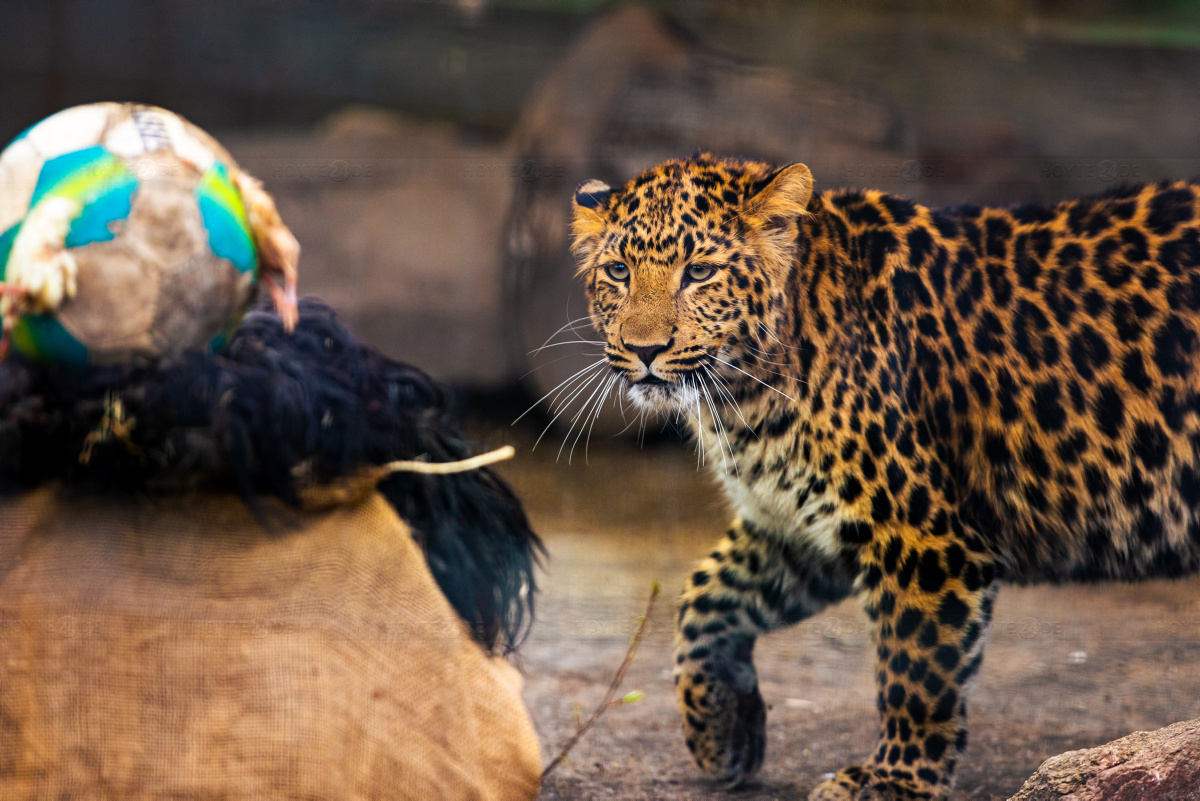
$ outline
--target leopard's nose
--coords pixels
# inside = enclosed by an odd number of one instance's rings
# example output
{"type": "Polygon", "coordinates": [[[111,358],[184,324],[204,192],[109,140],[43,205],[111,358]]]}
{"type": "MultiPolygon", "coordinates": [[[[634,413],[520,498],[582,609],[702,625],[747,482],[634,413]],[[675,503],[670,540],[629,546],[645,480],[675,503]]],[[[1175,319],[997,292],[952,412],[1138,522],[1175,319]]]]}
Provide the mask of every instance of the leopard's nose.
{"type": "Polygon", "coordinates": [[[673,344],[673,338],[666,343],[641,346],[639,345],[632,345],[626,342],[622,342],[625,348],[637,355],[640,360],[649,368],[655,357],[660,353],[669,349],[673,344]]]}

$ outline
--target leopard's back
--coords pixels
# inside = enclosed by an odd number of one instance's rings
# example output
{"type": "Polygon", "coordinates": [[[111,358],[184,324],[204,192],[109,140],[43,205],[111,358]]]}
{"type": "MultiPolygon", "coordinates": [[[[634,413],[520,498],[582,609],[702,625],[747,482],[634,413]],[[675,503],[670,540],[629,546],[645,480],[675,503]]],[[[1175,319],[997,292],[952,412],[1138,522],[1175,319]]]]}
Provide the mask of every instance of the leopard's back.
{"type": "Polygon", "coordinates": [[[1129,577],[1190,573],[1200,562],[1200,417],[1200,218],[1197,214],[1197,184],[1181,182],[1128,188],[1051,207],[961,208],[913,214],[907,225],[898,226],[896,204],[880,203],[880,214],[889,214],[896,239],[890,282],[896,313],[890,322],[897,351],[908,351],[897,399],[918,440],[927,436],[946,457],[945,470],[960,476],[959,507],[1008,564],[1013,579],[1129,577]]]}

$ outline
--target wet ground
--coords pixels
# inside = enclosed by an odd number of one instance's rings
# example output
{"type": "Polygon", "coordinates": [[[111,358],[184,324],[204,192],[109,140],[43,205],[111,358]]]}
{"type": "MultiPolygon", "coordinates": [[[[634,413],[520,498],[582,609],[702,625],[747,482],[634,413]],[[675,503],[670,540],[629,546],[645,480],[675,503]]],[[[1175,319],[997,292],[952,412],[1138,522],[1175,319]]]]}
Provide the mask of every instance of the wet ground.
{"type": "MultiPolygon", "coordinates": [[[[622,691],[643,690],[644,700],[609,710],[545,784],[541,799],[801,799],[823,774],[861,757],[875,741],[871,651],[866,617],[853,599],[795,628],[760,639],[755,653],[761,688],[768,705],[768,755],[756,784],[732,794],[723,793],[693,767],[679,731],[670,671],[674,598],[693,562],[705,555],[724,529],[725,504],[684,445],[645,447],[608,440],[593,441],[585,464],[580,446],[556,463],[557,441],[531,452],[526,432],[510,429],[485,435],[487,443],[518,442],[519,456],[502,469],[521,495],[549,551],[535,627],[521,654],[528,703],[548,762],[600,700],[622,658],[655,579],[664,590],[622,691]]],[[[1200,716],[1200,581],[1003,589],[979,682],[970,706],[971,744],[960,770],[956,799],[1006,799],[1046,757],[1071,749],[1094,746],[1134,731],[1200,716]]]]}

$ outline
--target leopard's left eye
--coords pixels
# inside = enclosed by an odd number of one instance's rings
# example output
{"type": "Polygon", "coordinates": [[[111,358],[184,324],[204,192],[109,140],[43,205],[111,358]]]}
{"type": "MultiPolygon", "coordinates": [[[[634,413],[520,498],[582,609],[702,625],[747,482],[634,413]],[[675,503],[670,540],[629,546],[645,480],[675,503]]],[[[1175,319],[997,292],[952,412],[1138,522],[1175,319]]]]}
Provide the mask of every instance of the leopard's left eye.
{"type": "Polygon", "coordinates": [[[685,274],[688,281],[693,282],[699,282],[704,281],[713,276],[717,269],[714,265],[706,264],[693,264],[686,269],[685,274]]]}
{"type": "Polygon", "coordinates": [[[605,265],[604,269],[610,278],[615,281],[621,283],[628,281],[630,271],[627,265],[613,262],[605,265]]]}

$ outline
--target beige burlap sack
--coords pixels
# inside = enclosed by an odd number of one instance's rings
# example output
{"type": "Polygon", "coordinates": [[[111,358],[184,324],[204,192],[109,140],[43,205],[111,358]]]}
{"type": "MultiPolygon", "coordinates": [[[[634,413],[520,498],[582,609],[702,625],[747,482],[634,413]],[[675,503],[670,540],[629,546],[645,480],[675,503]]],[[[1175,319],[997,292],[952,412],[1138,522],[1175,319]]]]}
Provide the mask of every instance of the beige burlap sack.
{"type": "Polygon", "coordinates": [[[76,498],[52,486],[18,497],[0,497],[0,798],[103,799],[333,798],[490,799],[531,798],[536,794],[540,763],[538,741],[520,697],[521,679],[512,666],[486,655],[472,640],[438,589],[405,525],[378,494],[322,513],[295,514],[300,526],[267,533],[235,495],[216,494],[132,500],[76,498]]]}

